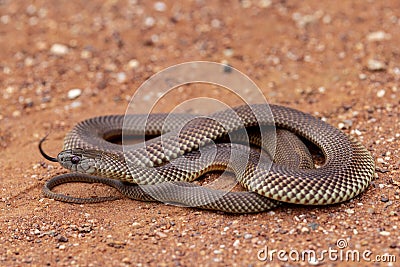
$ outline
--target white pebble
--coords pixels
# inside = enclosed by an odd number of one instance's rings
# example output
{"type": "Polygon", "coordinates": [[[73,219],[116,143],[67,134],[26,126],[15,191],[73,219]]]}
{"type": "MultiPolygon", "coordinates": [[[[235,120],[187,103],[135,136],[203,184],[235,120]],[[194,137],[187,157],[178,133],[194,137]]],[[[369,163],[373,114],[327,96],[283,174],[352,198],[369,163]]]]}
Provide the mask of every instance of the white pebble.
{"type": "Polygon", "coordinates": [[[260,8],[268,8],[272,3],[272,1],[270,0],[260,0],[258,5],[259,5],[260,8]]]}
{"type": "Polygon", "coordinates": [[[330,24],[332,22],[332,18],[328,13],[327,15],[323,16],[322,21],[324,24],[330,24]]]}
{"type": "Polygon", "coordinates": [[[117,80],[119,83],[123,83],[126,79],[127,78],[125,73],[123,72],[119,72],[117,75],[117,80]]]}
{"type": "Polygon", "coordinates": [[[21,111],[18,110],[14,110],[16,111],[13,111],[12,116],[15,117],[19,117],[21,115],[21,111]]]}
{"type": "Polygon", "coordinates": [[[230,57],[233,56],[234,52],[233,49],[227,48],[229,49],[225,49],[223,52],[223,53],[226,57],[230,57]]]}
{"type": "Polygon", "coordinates": [[[76,101],[72,102],[69,106],[69,108],[74,109],[74,108],[78,108],[78,107],[82,106],[82,102],[78,101],[76,101]]]}
{"type": "Polygon", "coordinates": [[[382,158],[377,158],[377,162],[380,163],[385,163],[384,159],[382,158]]]}
{"type": "Polygon", "coordinates": [[[377,32],[373,32],[367,35],[367,40],[371,42],[378,41],[380,41],[390,39],[390,34],[388,34],[382,31],[375,31],[377,32]]]}
{"type": "Polygon", "coordinates": [[[390,232],[386,231],[381,231],[379,234],[383,236],[390,236],[390,232]]]}
{"type": "Polygon", "coordinates": [[[34,59],[31,57],[26,57],[24,61],[24,65],[28,67],[33,65],[34,63],[34,59]]]}
{"type": "Polygon", "coordinates": [[[217,254],[222,254],[221,250],[215,250],[213,251],[215,255],[216,254],[219,255],[217,254]]]}
{"type": "Polygon", "coordinates": [[[239,240],[235,240],[233,244],[233,247],[238,248],[240,243],[240,241],[239,240]]]}
{"type": "Polygon", "coordinates": [[[78,88],[75,88],[68,91],[68,99],[72,100],[75,99],[81,95],[82,91],[82,90],[78,88]]]}
{"type": "Polygon", "coordinates": [[[32,5],[28,5],[27,9],[26,7],[26,12],[30,15],[34,15],[32,14],[36,13],[37,9],[34,5],[30,4],[32,5]]]}
{"type": "Polygon", "coordinates": [[[163,2],[156,2],[154,5],[154,9],[157,11],[162,12],[166,10],[166,4],[163,2]]]}
{"type": "Polygon", "coordinates": [[[253,236],[250,234],[245,234],[244,237],[244,239],[251,239],[253,236]]]}
{"type": "Polygon", "coordinates": [[[10,16],[8,15],[4,15],[0,17],[0,22],[4,24],[8,24],[10,21],[10,16]]]}
{"type": "Polygon", "coordinates": [[[301,228],[301,232],[304,233],[309,233],[310,231],[310,229],[309,228],[304,226],[304,227],[301,228]]]}
{"type": "Polygon", "coordinates": [[[386,64],[384,62],[373,59],[370,59],[368,62],[368,69],[371,71],[376,71],[385,70],[386,68],[386,64]]]}
{"type": "Polygon", "coordinates": [[[138,222],[133,222],[131,226],[134,228],[140,228],[141,226],[142,225],[138,222]]]}
{"type": "Polygon", "coordinates": [[[377,97],[382,98],[385,94],[385,90],[383,89],[379,90],[377,93],[377,97]]]}
{"type": "Polygon", "coordinates": [[[154,26],[155,22],[155,19],[152,17],[146,17],[144,22],[145,26],[150,27],[154,26]]]}
{"type": "Polygon", "coordinates": [[[128,67],[131,69],[136,69],[139,65],[139,61],[135,59],[133,59],[128,62],[128,67]]]}
{"type": "Polygon", "coordinates": [[[346,209],[346,212],[349,214],[353,214],[356,212],[352,209],[346,209]]]}
{"type": "Polygon", "coordinates": [[[67,54],[69,50],[67,46],[62,44],[53,44],[50,49],[50,52],[55,55],[63,55],[67,54]]]}
{"type": "Polygon", "coordinates": [[[217,19],[213,19],[211,22],[211,26],[214,28],[220,28],[221,24],[221,21],[217,19]]]}
{"type": "Polygon", "coordinates": [[[367,79],[367,75],[363,73],[360,73],[359,75],[359,79],[362,80],[363,80],[367,79]]]}

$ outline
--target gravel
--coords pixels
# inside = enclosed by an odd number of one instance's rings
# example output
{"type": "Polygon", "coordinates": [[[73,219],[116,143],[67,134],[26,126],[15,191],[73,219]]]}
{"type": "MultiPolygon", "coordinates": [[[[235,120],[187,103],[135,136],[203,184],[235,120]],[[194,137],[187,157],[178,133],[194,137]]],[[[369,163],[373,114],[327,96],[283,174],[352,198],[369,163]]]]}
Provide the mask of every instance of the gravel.
{"type": "MultiPolygon", "coordinates": [[[[215,266],[308,266],[310,262],[259,261],[256,254],[263,248],[280,250],[335,249],[338,239],[347,240],[349,250],[372,251],[374,255],[399,255],[400,165],[399,91],[400,67],[397,60],[399,37],[397,33],[400,11],[396,1],[336,2],[307,1],[301,4],[287,1],[193,2],[166,2],[165,11],[157,11],[153,2],[133,1],[111,1],[101,6],[89,1],[65,1],[62,6],[45,3],[30,6],[20,1],[9,1],[1,7],[0,21],[2,38],[1,48],[0,145],[5,155],[0,159],[2,186],[0,221],[0,265],[5,266],[215,266]],[[223,61],[248,75],[261,89],[270,103],[286,105],[315,115],[333,125],[342,125],[342,131],[360,140],[376,159],[376,178],[365,192],[351,200],[336,205],[309,207],[285,205],[268,212],[258,214],[232,215],[156,203],[146,203],[126,199],[90,205],[74,205],[43,198],[41,188],[50,177],[65,172],[58,164],[45,161],[38,152],[37,142],[50,131],[49,139],[44,145],[49,154],[56,155],[62,148],[62,140],[69,129],[84,118],[107,114],[123,114],[130,97],[144,81],[158,71],[178,63],[193,60],[223,61]],[[73,99],[68,99],[68,90],[80,87],[81,95],[73,99]],[[377,60],[385,68],[368,68],[368,59],[377,60]],[[56,43],[63,47],[52,52],[56,43]]],[[[242,101],[204,84],[198,87],[182,86],[171,98],[161,99],[153,112],[169,111],[188,98],[208,97],[218,98],[233,106],[242,101]]],[[[72,183],[55,189],[73,196],[101,196],[115,193],[112,189],[98,185],[72,183]]],[[[343,266],[346,262],[312,262],[323,266],[343,266]]],[[[150,100],[159,97],[155,88],[145,99],[150,100]]],[[[140,106],[134,112],[142,112],[140,106]]],[[[228,79],[236,78],[227,74],[228,79]]]]}
{"type": "Polygon", "coordinates": [[[69,90],[67,95],[68,99],[72,100],[77,98],[82,94],[82,90],[78,88],[73,88],[75,89],[71,89],[69,90]]]}
{"type": "Polygon", "coordinates": [[[387,67],[385,63],[381,61],[374,59],[370,59],[369,61],[368,59],[368,64],[367,66],[368,70],[373,71],[381,71],[386,70],[387,67]]]}
{"type": "Polygon", "coordinates": [[[65,45],[61,44],[53,44],[50,49],[50,51],[52,54],[60,56],[65,55],[69,52],[69,48],[65,45]]]}

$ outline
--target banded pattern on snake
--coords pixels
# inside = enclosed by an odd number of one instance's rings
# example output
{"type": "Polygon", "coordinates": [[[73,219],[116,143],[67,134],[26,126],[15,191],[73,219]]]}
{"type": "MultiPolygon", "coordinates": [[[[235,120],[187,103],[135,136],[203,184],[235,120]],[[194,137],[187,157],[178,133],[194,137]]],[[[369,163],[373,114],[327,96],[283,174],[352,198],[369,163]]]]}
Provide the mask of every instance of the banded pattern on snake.
{"type": "MultiPolygon", "coordinates": [[[[47,196],[64,201],[85,203],[92,201],[73,198],[51,192],[52,188],[61,183],[78,181],[107,183],[132,198],[149,201],[153,200],[236,213],[257,212],[269,209],[282,202],[309,205],[322,205],[342,202],[352,198],[366,189],[374,175],[374,161],[369,152],[355,139],[346,135],[334,127],[308,114],[286,107],[274,105],[269,106],[272,113],[267,113],[265,105],[244,105],[232,109],[214,113],[207,117],[196,118],[184,124],[192,115],[181,115],[172,118],[172,123],[163,125],[168,116],[162,114],[150,115],[133,115],[126,118],[117,115],[98,117],[86,120],[76,125],[64,140],[64,150],[58,154],[57,159],[45,155],[40,146],[41,153],[48,159],[58,162],[68,169],[86,174],[68,174],[52,178],[45,186],[43,193],[47,196]],[[248,146],[237,144],[223,143],[211,146],[217,141],[241,129],[255,127],[274,126],[289,131],[319,147],[325,156],[325,163],[319,168],[300,168],[284,162],[274,162],[264,153],[259,153],[248,146]],[[225,169],[232,171],[241,185],[251,192],[225,192],[209,189],[189,183],[209,171],[225,169]],[[147,122],[146,134],[162,136],[148,141],[141,147],[135,146],[129,147],[123,151],[121,146],[105,141],[108,137],[119,134],[123,125],[128,134],[143,134],[142,129],[147,122]]],[[[93,199],[93,201],[103,201],[108,199],[93,199]]]]}

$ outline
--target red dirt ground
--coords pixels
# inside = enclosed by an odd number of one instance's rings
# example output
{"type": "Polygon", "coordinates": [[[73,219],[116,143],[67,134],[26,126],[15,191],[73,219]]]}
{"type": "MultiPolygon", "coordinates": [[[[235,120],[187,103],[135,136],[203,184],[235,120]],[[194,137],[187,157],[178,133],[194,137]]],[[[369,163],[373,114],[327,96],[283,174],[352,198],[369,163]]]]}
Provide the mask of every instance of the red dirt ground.
{"type": "MultiPolygon", "coordinates": [[[[273,250],[298,251],[335,249],[344,253],[354,249],[361,253],[371,251],[370,262],[360,259],[361,265],[382,266],[395,266],[400,258],[399,216],[400,152],[399,102],[400,58],[400,1],[394,1],[215,1],[156,2],[144,1],[33,1],[32,5],[24,1],[2,0],[0,4],[0,113],[1,185],[0,266],[308,266],[307,261],[280,261],[275,253],[274,259],[265,261],[258,259],[259,252],[266,248],[273,250]],[[63,137],[73,125],[86,118],[107,114],[123,114],[133,93],[147,78],[166,67],[193,60],[226,62],[247,75],[260,87],[270,103],[285,105],[313,114],[355,136],[369,149],[376,160],[376,178],[366,192],[345,203],[324,207],[281,207],[269,212],[235,216],[216,212],[133,201],[128,199],[89,205],[66,204],[45,198],[41,195],[41,187],[52,176],[66,172],[60,165],[43,160],[37,148],[40,138],[51,132],[45,147],[49,154],[55,155],[61,150],[63,137]],[[82,95],[71,101],[66,94],[73,88],[82,88],[82,95]],[[63,44],[68,50],[56,55],[52,49],[53,44],[63,44]],[[336,242],[341,239],[347,243],[341,250],[336,242]]],[[[75,184],[62,186],[58,190],[72,194],[104,195],[117,193],[105,186],[75,184]]],[[[201,96],[204,91],[191,87],[180,91],[174,101],[160,100],[159,111],[169,111],[178,101],[201,96]]],[[[330,259],[326,256],[324,261],[312,261],[316,265],[343,266],[360,264],[346,259],[330,259]]],[[[233,105],[238,103],[212,87],[208,95],[233,105]]]]}

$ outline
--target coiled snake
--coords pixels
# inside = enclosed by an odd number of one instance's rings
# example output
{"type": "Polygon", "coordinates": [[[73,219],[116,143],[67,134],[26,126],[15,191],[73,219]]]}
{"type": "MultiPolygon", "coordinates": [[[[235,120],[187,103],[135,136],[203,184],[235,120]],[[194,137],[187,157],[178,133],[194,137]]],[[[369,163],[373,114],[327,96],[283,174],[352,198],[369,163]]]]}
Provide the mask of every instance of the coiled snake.
{"type": "MultiPolygon", "coordinates": [[[[258,212],[269,209],[283,202],[308,205],[322,205],[338,203],[352,198],[365,190],[374,176],[374,161],[369,152],[356,140],[330,125],[310,115],[291,108],[275,105],[269,105],[270,112],[266,112],[268,105],[244,105],[228,110],[217,112],[207,117],[194,118],[189,115],[173,115],[170,125],[166,123],[168,116],[164,114],[119,116],[115,115],[92,118],[78,123],[64,139],[64,150],[55,158],[46,155],[41,148],[43,139],[38,146],[43,156],[52,161],[57,161],[66,168],[78,173],[66,174],[54,177],[46,183],[43,191],[45,196],[67,202],[82,203],[110,200],[118,197],[94,198],[75,198],[52,192],[52,188],[65,182],[95,182],[104,183],[116,188],[123,194],[135,199],[150,201],[155,200],[183,205],[236,213],[258,212]],[[221,143],[213,144],[219,140],[224,140],[229,135],[244,129],[248,129],[257,126],[264,127],[273,126],[289,131],[309,141],[320,148],[325,157],[325,163],[320,168],[297,167],[277,161],[272,162],[267,153],[262,153],[243,144],[221,143]],[[239,183],[250,192],[226,192],[204,188],[191,182],[209,171],[226,169],[234,173],[239,183]],[[162,136],[147,141],[143,146],[129,146],[123,150],[121,145],[108,142],[109,137],[121,134],[122,128],[129,134],[136,135],[141,134],[162,136]],[[144,133],[143,126],[147,125],[144,133]]],[[[281,153],[278,146],[276,152],[281,153]]]]}

